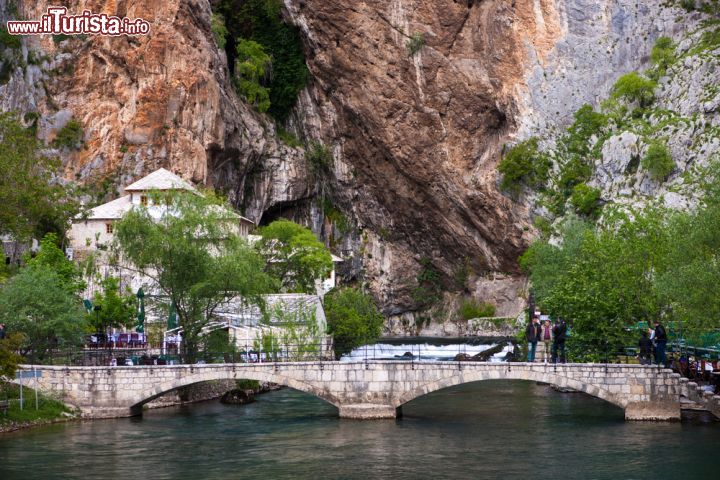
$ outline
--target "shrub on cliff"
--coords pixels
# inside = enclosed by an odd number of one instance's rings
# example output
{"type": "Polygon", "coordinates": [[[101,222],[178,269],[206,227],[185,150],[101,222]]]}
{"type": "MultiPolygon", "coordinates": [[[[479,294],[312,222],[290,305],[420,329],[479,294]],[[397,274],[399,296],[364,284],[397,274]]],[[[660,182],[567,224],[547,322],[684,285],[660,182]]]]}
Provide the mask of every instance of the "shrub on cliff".
{"type": "Polygon", "coordinates": [[[309,74],[305,61],[299,29],[295,26],[286,24],[281,14],[282,0],[221,0],[215,3],[214,11],[223,15],[228,32],[227,41],[228,61],[233,62],[235,55],[235,46],[243,40],[251,40],[261,45],[272,60],[272,74],[263,80],[262,86],[267,89],[269,103],[266,111],[273,117],[281,122],[287,118],[295,104],[299,93],[306,86],[309,74]]]}
{"type": "Polygon", "coordinates": [[[512,193],[519,193],[522,183],[532,188],[542,188],[547,181],[551,164],[550,159],[543,153],[538,150],[538,139],[533,137],[516,145],[509,150],[499,164],[498,170],[503,176],[501,183],[501,188],[512,193]]]}
{"type": "Polygon", "coordinates": [[[83,131],[81,123],[75,119],[71,119],[59,131],[53,143],[56,148],[77,149],[81,144],[83,137],[83,131]]]}
{"type": "Polygon", "coordinates": [[[613,98],[621,98],[629,102],[638,102],[640,107],[644,108],[650,105],[654,100],[654,90],[657,85],[654,81],[638,74],[637,72],[631,72],[620,77],[614,86],[612,94],[613,98]]]}
{"type": "Polygon", "coordinates": [[[676,61],[675,46],[669,37],[659,37],[657,40],[653,48],[652,48],[650,57],[652,62],[656,68],[656,77],[664,76],[668,68],[676,61]]]}
{"type": "Polygon", "coordinates": [[[665,144],[655,141],[650,144],[646,153],[641,162],[642,167],[649,172],[652,178],[657,181],[664,181],[672,172],[675,168],[676,164],[667,148],[665,144]]]}
{"type": "Polygon", "coordinates": [[[589,186],[583,183],[575,186],[571,195],[570,200],[572,204],[577,212],[588,217],[594,217],[597,215],[600,204],[600,190],[589,186]]]}
{"type": "Polygon", "coordinates": [[[459,314],[464,320],[468,320],[476,318],[494,317],[496,309],[494,305],[485,302],[481,302],[475,299],[464,299],[460,305],[459,314]]]}
{"type": "Polygon", "coordinates": [[[267,111],[270,106],[269,90],[262,85],[271,67],[271,58],[266,54],[264,49],[261,45],[254,41],[241,39],[237,45],[236,75],[235,82],[237,93],[245,98],[248,103],[256,107],[259,111],[263,112],[267,111]]]}
{"type": "Polygon", "coordinates": [[[354,348],[377,341],[381,333],[384,319],[376,306],[372,297],[357,288],[348,287],[339,289],[335,289],[326,295],[324,305],[328,328],[328,332],[334,337],[335,354],[338,359],[344,354],[351,352],[354,348]]]}

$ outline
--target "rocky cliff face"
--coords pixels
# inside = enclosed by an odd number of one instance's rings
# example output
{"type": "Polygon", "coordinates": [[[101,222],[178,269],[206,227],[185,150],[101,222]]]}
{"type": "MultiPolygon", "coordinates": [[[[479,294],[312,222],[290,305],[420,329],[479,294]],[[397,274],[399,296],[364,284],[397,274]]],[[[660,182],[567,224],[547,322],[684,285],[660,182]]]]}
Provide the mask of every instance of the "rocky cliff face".
{"type": "MultiPolygon", "coordinates": [[[[128,1],[73,0],[62,2],[71,11],[90,10],[146,19],[153,25],[150,36],[129,38],[27,39],[20,54],[24,60],[0,91],[2,109],[39,113],[38,136],[50,141],[72,117],[83,123],[83,148],[62,150],[67,179],[110,186],[110,196],[133,178],[164,165],[190,179],[220,188],[256,222],[290,214],[328,237],[332,230],[340,239],[335,248],[350,256],[346,276],[366,280],[388,315],[403,315],[411,325],[418,301],[418,279],[427,268],[437,273],[440,286],[498,304],[498,315],[511,316],[520,312],[525,285],[515,261],[534,236],[532,196],[516,201],[499,192],[496,168],[505,144],[535,134],[551,138],[572,120],[572,113],[583,103],[598,104],[621,74],[644,67],[654,39],[664,34],[678,39],[699,20],[659,0],[461,0],[284,0],[284,17],[301,28],[311,79],[286,127],[305,140],[325,143],[333,152],[333,169],[323,191],[346,216],[351,227],[339,233],[323,215],[317,199],[318,183],[309,173],[302,148],[291,148],[277,140],[274,123],[239,100],[232,88],[226,57],[215,45],[210,28],[211,10],[208,0],[128,1]]],[[[20,1],[20,16],[38,18],[49,2],[20,1]]],[[[669,83],[664,88],[669,92],[683,88],[669,83]]],[[[617,176],[608,169],[609,183],[617,176]]]]}
{"type": "MultiPolygon", "coordinates": [[[[275,204],[312,195],[304,170],[296,165],[304,162],[302,153],[276,140],[274,125],[239,99],[233,92],[224,55],[215,45],[210,29],[210,6],[206,0],[134,1],[60,1],[71,12],[89,11],[149,20],[151,35],[132,37],[27,37],[20,52],[25,68],[15,68],[9,81],[0,87],[0,100],[3,110],[39,113],[38,136],[49,143],[72,118],[83,126],[83,143],[80,149],[69,148],[56,152],[63,158],[66,178],[101,188],[99,192],[117,196],[131,180],[162,166],[168,167],[195,182],[219,187],[235,201],[241,201],[248,172],[262,163],[264,174],[252,176],[256,201],[252,213],[257,221],[262,212],[275,204]]],[[[18,2],[20,18],[39,19],[48,6],[59,2],[26,2],[18,2]]]]}

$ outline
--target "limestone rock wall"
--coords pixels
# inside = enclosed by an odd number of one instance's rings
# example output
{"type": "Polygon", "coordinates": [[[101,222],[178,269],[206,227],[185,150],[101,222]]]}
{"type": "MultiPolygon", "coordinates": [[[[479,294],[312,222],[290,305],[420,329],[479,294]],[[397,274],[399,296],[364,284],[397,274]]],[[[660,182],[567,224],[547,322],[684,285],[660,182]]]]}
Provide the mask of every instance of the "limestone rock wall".
{"type": "MultiPolygon", "coordinates": [[[[679,40],[700,21],[661,0],[349,0],[284,0],[284,18],[300,27],[311,78],[286,126],[303,140],[324,142],[333,151],[333,172],[322,192],[348,217],[351,228],[332,242],[335,250],[348,256],[345,278],[366,281],[387,316],[415,315],[419,305],[413,295],[425,259],[438,274],[444,288],[497,304],[500,316],[516,316],[524,305],[525,285],[516,260],[536,234],[532,225],[533,198],[517,202],[499,192],[497,168],[505,143],[535,135],[551,136],[567,125],[580,104],[600,102],[619,75],[644,67],[655,37],[665,34],[679,40]],[[456,286],[461,267],[470,270],[464,285],[456,286]],[[418,48],[410,52],[411,37],[418,48]]],[[[39,113],[38,136],[49,142],[71,118],[82,122],[84,136],[81,148],[55,151],[63,160],[66,179],[94,186],[93,192],[110,200],[128,181],[163,165],[188,179],[219,188],[254,221],[288,215],[309,225],[327,238],[337,233],[320,211],[318,182],[309,175],[302,148],[292,148],[277,140],[275,123],[247,105],[234,93],[225,54],[216,47],[210,28],[211,10],[209,0],[69,0],[62,2],[71,11],[87,10],[147,19],[152,26],[148,37],[54,39],[49,37],[26,39],[9,81],[0,87],[0,109],[39,113]]],[[[707,59],[692,60],[663,84],[663,101],[691,116],[717,110],[717,99],[691,89],[718,73],[707,59]]],[[[610,140],[596,179],[607,199],[622,195],[623,187],[617,185],[625,152],[643,147],[627,135],[610,140]]],[[[37,19],[51,2],[19,0],[19,16],[37,19]]],[[[680,156],[697,123],[672,146],[680,156]]],[[[3,18],[8,16],[7,4],[0,2],[3,18]]]]}

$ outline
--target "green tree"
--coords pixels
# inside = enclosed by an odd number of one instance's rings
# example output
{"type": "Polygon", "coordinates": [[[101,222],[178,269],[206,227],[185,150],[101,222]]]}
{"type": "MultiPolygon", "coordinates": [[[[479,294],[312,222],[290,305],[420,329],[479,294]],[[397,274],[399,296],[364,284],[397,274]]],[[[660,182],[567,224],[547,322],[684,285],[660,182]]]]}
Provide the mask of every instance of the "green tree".
{"type": "Polygon", "coordinates": [[[157,219],[145,209],[135,209],[127,213],[115,226],[116,247],[129,267],[153,279],[159,289],[176,305],[180,325],[183,329],[183,344],[187,358],[194,361],[199,349],[201,332],[220,304],[231,296],[240,296],[249,303],[261,303],[260,295],[276,288],[273,280],[263,272],[263,259],[236,234],[237,216],[219,200],[179,191],[157,199],[168,206],[157,219]]]}
{"type": "Polygon", "coordinates": [[[612,94],[613,98],[622,98],[628,102],[638,102],[642,109],[648,106],[654,101],[654,91],[657,85],[653,80],[646,78],[635,72],[631,72],[620,77],[614,86],[612,94]]]}
{"type": "Polygon", "coordinates": [[[61,164],[57,159],[46,157],[41,152],[33,131],[22,126],[14,113],[0,113],[0,206],[0,234],[10,234],[17,240],[27,240],[33,237],[41,237],[48,232],[54,232],[62,236],[66,230],[70,219],[78,212],[78,203],[71,198],[71,190],[54,179],[61,164]]]}
{"type": "Polygon", "coordinates": [[[0,322],[5,323],[10,331],[22,332],[26,337],[20,352],[32,361],[41,360],[51,348],[60,348],[78,345],[82,340],[85,325],[80,303],[76,296],[69,292],[62,278],[55,272],[45,265],[32,265],[24,268],[16,275],[0,290],[0,322]]]}
{"type": "MultiPolygon", "coordinates": [[[[689,213],[683,212],[675,213],[669,222],[670,240],[668,260],[668,269],[658,278],[657,287],[660,293],[669,299],[672,316],[682,326],[684,335],[696,337],[710,329],[720,329],[720,264],[717,259],[720,248],[720,196],[715,192],[709,192],[695,212],[689,213]]],[[[716,179],[712,187],[720,186],[716,179]]]]}
{"type": "Polygon", "coordinates": [[[267,261],[267,272],[280,281],[281,289],[287,292],[296,292],[315,293],[315,280],[325,278],[332,270],[332,259],[329,251],[315,236],[311,230],[288,220],[280,219],[265,227],[261,228],[259,232],[263,239],[259,243],[260,251],[267,261]]]}
{"type": "Polygon", "coordinates": [[[651,61],[657,69],[657,76],[660,77],[664,75],[669,67],[676,62],[675,46],[669,37],[659,37],[657,40],[651,51],[651,56],[650,54],[651,61]]]}
{"type": "Polygon", "coordinates": [[[539,151],[537,138],[532,138],[519,143],[510,149],[501,161],[498,167],[498,171],[503,175],[501,186],[502,189],[514,193],[519,193],[522,183],[532,188],[542,188],[547,181],[551,164],[550,159],[544,154],[539,151]]]}
{"type": "Polygon", "coordinates": [[[115,277],[109,276],[101,281],[102,291],[95,292],[93,299],[93,304],[100,307],[101,310],[90,312],[86,315],[87,322],[94,332],[103,332],[110,328],[120,328],[132,326],[135,322],[136,304],[136,298],[128,288],[121,292],[119,279],[115,277]]]}
{"type": "Polygon", "coordinates": [[[657,181],[664,181],[672,172],[676,166],[675,162],[672,157],[665,144],[657,141],[651,142],[645,155],[641,160],[641,164],[643,168],[650,172],[651,177],[657,181]]]}
{"type": "Polygon", "coordinates": [[[580,184],[574,187],[570,200],[577,212],[592,218],[597,215],[600,204],[601,193],[599,189],[591,187],[586,184],[580,184]]]}
{"type": "Polygon", "coordinates": [[[306,66],[300,32],[297,27],[285,23],[281,14],[282,0],[221,0],[215,3],[214,10],[223,15],[228,29],[228,58],[232,63],[236,44],[244,39],[256,42],[263,46],[264,52],[272,58],[272,75],[265,78],[261,85],[269,91],[269,105],[267,111],[272,117],[281,122],[285,121],[296,103],[299,92],[306,86],[309,76],[309,72],[306,66]]]}
{"type": "Polygon", "coordinates": [[[268,110],[271,104],[270,101],[269,91],[263,84],[271,68],[271,58],[266,54],[262,45],[254,41],[250,40],[240,39],[237,45],[236,78],[236,86],[238,93],[244,97],[250,104],[256,106],[259,111],[264,112],[268,110]]]}
{"type": "Polygon", "coordinates": [[[371,296],[356,288],[347,287],[331,291],[325,298],[325,311],[329,333],[334,336],[335,354],[338,359],[343,355],[362,345],[376,342],[381,333],[383,324],[383,317],[377,308],[371,296]]]}
{"type": "Polygon", "coordinates": [[[21,348],[25,342],[25,337],[22,333],[14,332],[0,340],[0,383],[5,379],[13,379],[18,365],[22,361],[22,357],[17,353],[21,348]]]}
{"type": "Polygon", "coordinates": [[[34,258],[28,257],[27,262],[28,266],[42,266],[48,268],[57,274],[64,288],[71,294],[77,294],[83,290],[87,286],[82,279],[82,275],[77,266],[67,258],[63,251],[59,247],[59,237],[54,233],[49,233],[41,240],[39,250],[34,258]]]}
{"type": "Polygon", "coordinates": [[[557,246],[544,242],[532,247],[523,259],[524,266],[530,270],[537,303],[553,315],[565,317],[572,328],[573,339],[582,345],[585,356],[602,355],[607,347],[617,347],[628,342],[628,328],[638,322],[648,323],[660,317],[667,304],[655,287],[655,277],[666,270],[667,231],[664,225],[664,212],[656,207],[626,214],[616,211],[607,212],[603,223],[595,229],[583,223],[563,227],[563,242],[557,246]]]}
{"type": "Polygon", "coordinates": [[[224,49],[226,45],[227,41],[228,32],[223,15],[217,13],[213,13],[211,19],[211,29],[213,33],[214,38],[219,49],[224,49]]]}

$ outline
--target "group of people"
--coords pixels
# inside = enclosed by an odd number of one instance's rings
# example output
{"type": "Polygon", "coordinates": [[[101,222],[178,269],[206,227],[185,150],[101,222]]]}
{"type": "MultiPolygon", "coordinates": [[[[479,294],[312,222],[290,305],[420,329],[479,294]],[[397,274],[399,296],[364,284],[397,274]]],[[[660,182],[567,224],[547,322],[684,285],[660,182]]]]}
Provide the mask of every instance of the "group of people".
{"type": "Polygon", "coordinates": [[[654,320],[654,329],[649,329],[642,332],[638,345],[639,349],[639,359],[641,364],[649,366],[652,362],[651,356],[655,358],[655,364],[667,366],[666,350],[667,342],[667,333],[663,325],[658,320],[654,320]]]}
{"type": "Polygon", "coordinates": [[[565,345],[567,337],[567,325],[562,318],[558,318],[553,326],[549,320],[546,320],[541,324],[539,315],[535,314],[529,323],[526,328],[525,335],[528,342],[528,351],[527,362],[535,362],[537,353],[539,352],[539,361],[543,362],[562,363],[566,363],[565,350],[565,345]]]}

